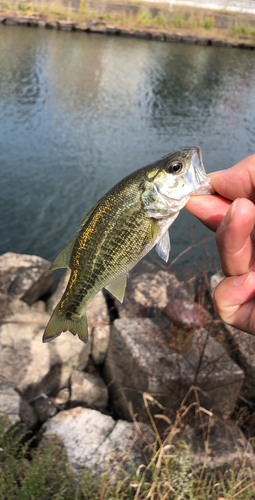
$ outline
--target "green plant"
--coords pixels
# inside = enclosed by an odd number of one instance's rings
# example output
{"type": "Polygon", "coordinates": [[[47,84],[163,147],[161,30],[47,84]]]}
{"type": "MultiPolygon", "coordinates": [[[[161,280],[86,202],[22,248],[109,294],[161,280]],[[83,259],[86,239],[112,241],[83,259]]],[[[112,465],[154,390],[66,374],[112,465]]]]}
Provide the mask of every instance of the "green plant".
{"type": "Polygon", "coordinates": [[[147,24],[151,24],[152,18],[149,10],[145,9],[144,9],[140,11],[137,17],[138,22],[146,25],[147,24]]]}
{"type": "Polygon", "coordinates": [[[26,1],[27,0],[23,0],[19,3],[18,8],[19,10],[23,11],[27,11],[31,9],[31,3],[28,4],[26,1]]]}
{"type": "Polygon", "coordinates": [[[203,22],[203,27],[208,30],[212,28],[214,24],[215,19],[214,18],[213,16],[209,16],[211,17],[206,17],[203,22]]]}
{"type": "Polygon", "coordinates": [[[183,15],[178,13],[174,14],[173,13],[173,17],[172,15],[170,19],[171,24],[172,24],[177,27],[180,28],[183,26],[183,15]]]}

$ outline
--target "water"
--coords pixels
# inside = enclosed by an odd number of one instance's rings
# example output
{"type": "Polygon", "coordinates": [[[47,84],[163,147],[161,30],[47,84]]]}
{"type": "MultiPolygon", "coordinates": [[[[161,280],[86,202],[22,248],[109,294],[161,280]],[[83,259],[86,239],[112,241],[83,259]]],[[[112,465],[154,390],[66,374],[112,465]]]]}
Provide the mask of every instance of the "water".
{"type": "MultiPolygon", "coordinates": [[[[202,147],[204,162],[207,172],[228,167],[255,151],[255,53],[250,51],[155,42],[93,34],[73,33],[0,25],[0,215],[0,254],[9,251],[39,255],[50,260],[75,236],[77,225],[96,201],[115,183],[130,172],[174,150],[198,145],[202,147]]],[[[172,259],[199,238],[211,233],[184,209],[170,229],[172,245],[172,259]]],[[[193,252],[184,255],[180,263],[187,266],[195,258],[200,262],[203,252],[202,247],[196,247],[193,252]]],[[[215,252],[214,243],[210,241],[210,252],[215,252]]]]}

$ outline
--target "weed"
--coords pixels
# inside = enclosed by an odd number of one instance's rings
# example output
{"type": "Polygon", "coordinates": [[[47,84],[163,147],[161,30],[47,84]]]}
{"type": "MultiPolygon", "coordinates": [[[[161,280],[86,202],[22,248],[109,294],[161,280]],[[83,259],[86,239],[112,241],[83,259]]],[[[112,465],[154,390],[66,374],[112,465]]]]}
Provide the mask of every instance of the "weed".
{"type": "Polygon", "coordinates": [[[184,15],[177,13],[172,16],[171,16],[170,20],[171,24],[172,24],[177,27],[180,28],[183,26],[183,16],[184,15]]]}
{"type": "Polygon", "coordinates": [[[211,17],[206,17],[202,24],[203,27],[208,30],[212,28],[214,24],[215,19],[214,18],[213,16],[209,16],[211,17]]]}
{"type": "Polygon", "coordinates": [[[18,8],[18,9],[25,12],[31,9],[31,5],[32,7],[31,3],[27,4],[26,1],[27,0],[23,0],[19,3],[18,8]]]}

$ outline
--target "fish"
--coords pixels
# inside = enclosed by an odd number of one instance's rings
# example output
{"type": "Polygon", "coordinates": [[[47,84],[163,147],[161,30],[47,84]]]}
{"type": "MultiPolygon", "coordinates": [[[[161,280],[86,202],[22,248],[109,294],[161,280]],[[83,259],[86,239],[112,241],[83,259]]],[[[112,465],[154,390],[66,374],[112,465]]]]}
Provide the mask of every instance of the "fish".
{"type": "Polygon", "coordinates": [[[187,202],[191,195],[210,194],[214,192],[203,165],[201,148],[198,146],[170,153],[130,174],[115,185],[94,205],[79,225],[81,228],[76,236],[61,252],[54,261],[50,269],[71,268],[71,275],[64,294],[54,310],[43,335],[43,343],[57,338],[62,332],[69,331],[74,335],[78,334],[79,339],[86,343],[88,339],[88,332],[86,314],[86,306],[103,287],[121,302],[123,301],[129,271],[154,247],[159,256],[167,263],[170,250],[169,228],[187,202]]]}

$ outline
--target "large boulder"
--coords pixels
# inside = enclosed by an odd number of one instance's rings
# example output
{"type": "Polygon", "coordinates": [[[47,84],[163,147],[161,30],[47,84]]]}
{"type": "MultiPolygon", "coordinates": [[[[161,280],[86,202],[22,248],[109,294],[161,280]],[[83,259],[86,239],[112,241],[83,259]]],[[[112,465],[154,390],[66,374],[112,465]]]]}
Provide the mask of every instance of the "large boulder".
{"type": "Polygon", "coordinates": [[[207,471],[215,472],[216,469],[220,469],[223,472],[230,469],[240,470],[244,463],[254,469],[255,463],[255,457],[251,443],[246,438],[240,428],[231,420],[226,421],[213,417],[209,417],[203,414],[203,424],[194,427],[186,426],[182,435],[178,435],[190,445],[190,450],[193,460],[194,466],[202,467],[207,471]]]}
{"type": "Polygon", "coordinates": [[[33,398],[42,392],[49,394],[54,393],[67,384],[70,376],[73,369],[84,369],[89,359],[89,345],[83,343],[76,337],[67,332],[63,334],[52,342],[46,344],[42,344],[42,337],[44,329],[49,319],[49,314],[37,311],[24,314],[17,313],[9,317],[5,318],[4,323],[0,325],[0,378],[5,384],[7,383],[12,387],[16,388],[23,396],[29,399],[33,398]]]}
{"type": "Polygon", "coordinates": [[[0,293],[8,295],[13,299],[21,299],[29,304],[31,304],[50,290],[53,284],[55,275],[51,270],[49,272],[50,262],[38,256],[17,254],[9,252],[0,256],[0,293]]]}
{"type": "MultiPolygon", "coordinates": [[[[183,398],[192,386],[198,386],[199,392],[200,404],[206,408],[212,410],[216,409],[225,414],[232,413],[243,379],[243,372],[228,356],[219,344],[212,339],[204,329],[198,329],[195,333],[190,348],[184,353],[175,348],[175,344],[170,331],[160,328],[157,319],[157,325],[149,319],[135,319],[129,320],[124,318],[115,320],[112,329],[111,338],[104,369],[105,379],[108,384],[111,397],[115,410],[120,418],[131,419],[130,410],[138,414],[138,420],[147,420],[148,416],[143,399],[143,394],[149,394],[162,405],[169,408],[178,408],[183,398]]],[[[158,411],[156,405],[154,411],[158,411]]]]}
{"type": "Polygon", "coordinates": [[[57,439],[57,443],[62,442],[66,449],[69,462],[75,470],[79,471],[84,465],[89,468],[93,467],[93,473],[98,474],[104,472],[106,468],[112,472],[117,472],[122,468],[128,470],[134,462],[136,467],[145,462],[145,457],[143,453],[144,447],[148,448],[148,442],[152,442],[154,438],[150,428],[143,424],[137,425],[122,421],[115,421],[112,417],[102,414],[95,410],[76,407],[76,408],[60,412],[46,423],[44,429],[43,442],[53,439],[57,439]]]}

